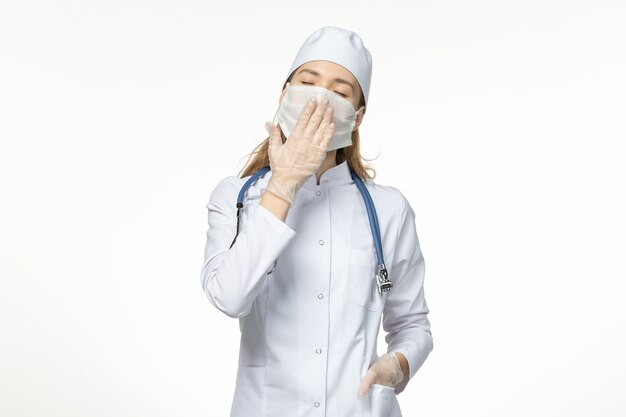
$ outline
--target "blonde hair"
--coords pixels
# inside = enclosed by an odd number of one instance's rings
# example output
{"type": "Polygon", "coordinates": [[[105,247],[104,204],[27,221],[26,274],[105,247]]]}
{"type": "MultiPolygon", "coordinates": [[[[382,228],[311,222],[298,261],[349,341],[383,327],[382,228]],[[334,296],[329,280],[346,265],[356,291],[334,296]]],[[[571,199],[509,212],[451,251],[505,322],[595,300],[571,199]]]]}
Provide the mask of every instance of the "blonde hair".
{"type": "MultiPolygon", "coordinates": [[[[376,175],[375,169],[365,162],[370,160],[362,157],[360,153],[360,139],[359,130],[357,129],[351,134],[352,145],[347,147],[337,149],[336,154],[336,165],[346,161],[349,167],[353,169],[357,176],[363,180],[368,179],[374,179],[376,175]]],[[[249,154],[246,164],[240,173],[238,177],[243,178],[252,174],[263,167],[270,165],[268,153],[269,143],[269,135],[249,154]]],[[[361,89],[358,108],[365,105],[365,100],[361,89]]],[[[294,70],[286,82],[291,80],[296,71],[294,70]]],[[[281,136],[285,136],[281,131],[281,136]]]]}

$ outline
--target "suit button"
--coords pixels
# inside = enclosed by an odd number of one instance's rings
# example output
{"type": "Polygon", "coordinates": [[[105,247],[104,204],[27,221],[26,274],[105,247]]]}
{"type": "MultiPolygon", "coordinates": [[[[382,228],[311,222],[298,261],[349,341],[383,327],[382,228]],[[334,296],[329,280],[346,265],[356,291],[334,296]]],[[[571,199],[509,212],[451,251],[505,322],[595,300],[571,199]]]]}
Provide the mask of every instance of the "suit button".
{"type": "Polygon", "coordinates": [[[320,403],[316,401],[315,403],[314,401],[314,406],[317,407],[321,406],[320,405],[320,403]]]}
{"type": "Polygon", "coordinates": [[[322,353],[322,349],[321,348],[317,348],[316,351],[317,354],[321,354],[322,353]]]}
{"type": "Polygon", "coordinates": [[[319,240],[319,244],[322,245],[324,245],[324,241],[323,240],[319,240]]]}

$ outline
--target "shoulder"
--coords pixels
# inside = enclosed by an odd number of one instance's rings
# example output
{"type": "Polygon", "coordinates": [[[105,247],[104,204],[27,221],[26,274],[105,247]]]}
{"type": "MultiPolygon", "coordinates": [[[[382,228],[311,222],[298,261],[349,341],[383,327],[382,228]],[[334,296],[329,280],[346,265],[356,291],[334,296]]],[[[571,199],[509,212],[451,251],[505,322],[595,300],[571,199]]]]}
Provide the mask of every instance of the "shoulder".
{"type": "MultiPolygon", "coordinates": [[[[229,204],[235,206],[240,192],[248,181],[254,174],[243,177],[231,176],[224,177],[216,186],[211,194],[210,201],[228,200],[229,204]]],[[[257,176],[255,180],[247,186],[244,196],[244,201],[250,198],[260,198],[260,192],[262,188],[264,188],[268,180],[271,176],[271,171],[269,171],[260,176],[257,176]]]]}
{"type": "Polygon", "coordinates": [[[212,193],[217,195],[226,194],[232,194],[236,189],[238,193],[238,191],[245,183],[246,179],[231,175],[224,178],[218,182],[212,193]]]}
{"type": "Polygon", "coordinates": [[[395,213],[400,213],[402,218],[404,218],[408,212],[413,212],[410,204],[404,193],[396,186],[378,184],[372,180],[364,181],[370,192],[375,203],[380,202],[387,206],[392,206],[395,213]]]}
{"type": "Polygon", "coordinates": [[[225,177],[219,181],[211,193],[210,196],[208,205],[213,204],[231,204],[235,206],[239,192],[248,178],[242,178],[230,175],[225,177]]]}

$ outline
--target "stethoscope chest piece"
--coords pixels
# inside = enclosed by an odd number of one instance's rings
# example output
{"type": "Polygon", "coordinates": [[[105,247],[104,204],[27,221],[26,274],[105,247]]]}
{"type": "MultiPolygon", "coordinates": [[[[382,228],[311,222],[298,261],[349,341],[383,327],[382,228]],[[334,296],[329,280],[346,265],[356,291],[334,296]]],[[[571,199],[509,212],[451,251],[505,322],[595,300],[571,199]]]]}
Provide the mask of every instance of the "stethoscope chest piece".
{"type": "Polygon", "coordinates": [[[378,287],[379,295],[383,296],[383,292],[388,292],[393,286],[392,282],[388,280],[388,275],[386,267],[382,264],[378,266],[378,270],[376,276],[378,287]]]}

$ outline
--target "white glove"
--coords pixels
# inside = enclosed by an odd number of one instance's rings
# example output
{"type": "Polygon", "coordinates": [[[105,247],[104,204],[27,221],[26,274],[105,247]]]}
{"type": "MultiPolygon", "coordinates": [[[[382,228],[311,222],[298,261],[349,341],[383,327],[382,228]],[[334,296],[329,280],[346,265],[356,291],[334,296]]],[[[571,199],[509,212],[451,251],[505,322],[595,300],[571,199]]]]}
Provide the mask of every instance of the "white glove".
{"type": "Polygon", "coordinates": [[[326,150],[334,132],[334,124],[330,124],[332,120],[332,108],[326,103],[317,104],[309,101],[304,107],[296,124],[294,131],[283,145],[280,129],[270,122],[266,123],[266,128],[270,134],[270,142],[268,152],[272,174],[265,189],[260,192],[269,191],[292,204],[296,193],[310,176],[316,173],[326,156],[326,150]],[[325,113],[326,108],[331,109],[325,113]]]}
{"type": "Polygon", "coordinates": [[[358,397],[361,398],[368,392],[373,383],[394,387],[403,380],[404,376],[395,352],[389,352],[379,357],[373,364],[372,364],[363,378],[358,391],[358,397]]]}

